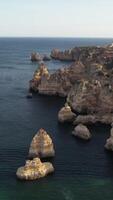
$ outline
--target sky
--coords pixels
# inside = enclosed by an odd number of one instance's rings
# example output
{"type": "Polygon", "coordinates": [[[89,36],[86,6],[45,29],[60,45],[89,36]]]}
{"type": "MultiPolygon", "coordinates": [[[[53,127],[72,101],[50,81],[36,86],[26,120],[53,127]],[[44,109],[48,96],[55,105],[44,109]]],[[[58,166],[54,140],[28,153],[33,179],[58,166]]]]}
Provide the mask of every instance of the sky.
{"type": "Polygon", "coordinates": [[[0,36],[3,37],[109,37],[113,38],[113,0],[0,0],[0,36]]]}

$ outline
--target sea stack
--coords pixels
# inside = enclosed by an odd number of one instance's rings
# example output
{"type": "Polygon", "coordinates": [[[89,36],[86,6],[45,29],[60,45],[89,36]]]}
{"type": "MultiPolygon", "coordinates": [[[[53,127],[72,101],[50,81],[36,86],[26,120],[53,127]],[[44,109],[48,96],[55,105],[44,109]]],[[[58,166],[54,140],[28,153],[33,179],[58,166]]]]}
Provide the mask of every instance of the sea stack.
{"type": "Polygon", "coordinates": [[[79,124],[79,125],[75,127],[74,131],[72,133],[73,135],[84,140],[88,140],[91,139],[91,134],[88,128],[85,126],[81,124],[79,124]]]}
{"type": "Polygon", "coordinates": [[[29,153],[29,157],[32,158],[38,157],[42,158],[53,157],[55,154],[54,146],[51,138],[47,132],[43,129],[40,129],[34,137],[30,145],[29,153]]]}
{"type": "Polygon", "coordinates": [[[38,68],[35,72],[33,78],[30,82],[30,85],[29,90],[31,91],[38,92],[39,88],[39,84],[40,85],[42,80],[47,78],[48,80],[49,76],[49,73],[47,68],[45,64],[44,63],[40,63],[39,67],[38,68]]]}
{"type": "Polygon", "coordinates": [[[66,105],[59,111],[58,116],[58,121],[62,123],[65,122],[73,122],[76,116],[76,114],[72,112],[71,108],[68,104],[64,104],[66,105]]]}
{"type": "Polygon", "coordinates": [[[25,166],[18,168],[18,169],[16,173],[18,179],[23,180],[34,180],[42,178],[53,172],[54,172],[54,168],[52,164],[49,162],[40,162],[42,161],[38,158],[34,158],[33,160],[27,160],[25,166]]]}

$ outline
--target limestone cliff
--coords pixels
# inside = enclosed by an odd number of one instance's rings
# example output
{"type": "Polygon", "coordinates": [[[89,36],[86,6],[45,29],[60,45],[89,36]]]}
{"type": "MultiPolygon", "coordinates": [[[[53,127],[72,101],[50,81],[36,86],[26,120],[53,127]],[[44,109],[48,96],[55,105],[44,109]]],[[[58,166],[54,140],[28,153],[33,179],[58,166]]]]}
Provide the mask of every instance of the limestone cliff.
{"type": "MultiPolygon", "coordinates": [[[[67,97],[67,102],[70,107],[77,115],[74,124],[83,123],[93,123],[100,122],[110,124],[112,123],[113,115],[113,48],[112,44],[107,46],[99,47],[79,47],[61,52],[58,50],[53,50],[51,54],[51,58],[62,60],[69,60],[74,61],[71,66],[59,69],[55,73],[51,74],[48,71],[45,65],[43,65],[43,71],[41,67],[36,71],[32,80],[30,83],[30,90],[36,91],[40,94],[53,95],[57,95],[67,97]]],[[[61,114],[62,109],[59,113],[61,114]]]]}

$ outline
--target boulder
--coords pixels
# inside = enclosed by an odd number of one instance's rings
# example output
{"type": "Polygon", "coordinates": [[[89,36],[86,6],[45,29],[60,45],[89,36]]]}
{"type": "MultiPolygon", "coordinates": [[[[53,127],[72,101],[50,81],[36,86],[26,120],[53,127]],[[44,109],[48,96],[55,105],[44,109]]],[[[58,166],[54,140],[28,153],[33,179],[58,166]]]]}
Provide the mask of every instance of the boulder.
{"type": "Polygon", "coordinates": [[[87,127],[81,124],[79,124],[79,125],[75,127],[74,131],[72,133],[73,135],[84,140],[87,140],[91,139],[91,134],[87,127]]]}
{"type": "Polygon", "coordinates": [[[63,122],[61,123],[66,122],[73,122],[76,116],[77,115],[73,113],[70,106],[67,104],[66,103],[65,107],[64,107],[60,110],[58,114],[58,118],[59,122],[63,122]]]}
{"type": "Polygon", "coordinates": [[[43,60],[43,57],[38,53],[35,52],[31,54],[31,61],[34,62],[38,62],[43,60]]]}
{"type": "Polygon", "coordinates": [[[111,131],[110,136],[106,141],[105,148],[110,151],[113,151],[113,128],[111,128],[111,131]]]}
{"type": "Polygon", "coordinates": [[[34,180],[42,178],[53,172],[54,172],[54,168],[52,164],[48,162],[40,162],[42,161],[38,158],[34,158],[33,160],[27,160],[25,166],[18,168],[18,169],[16,173],[18,179],[23,180],[34,180]]]}
{"type": "Polygon", "coordinates": [[[40,129],[34,137],[30,145],[29,153],[29,157],[32,158],[38,157],[42,158],[53,157],[55,154],[54,146],[51,138],[47,132],[43,129],[40,129]]]}

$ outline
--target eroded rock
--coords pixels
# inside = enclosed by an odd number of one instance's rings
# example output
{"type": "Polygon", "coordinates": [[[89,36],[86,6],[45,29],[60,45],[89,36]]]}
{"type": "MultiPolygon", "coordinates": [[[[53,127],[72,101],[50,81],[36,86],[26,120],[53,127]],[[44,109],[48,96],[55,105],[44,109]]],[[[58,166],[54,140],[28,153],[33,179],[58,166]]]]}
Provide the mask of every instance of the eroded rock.
{"type": "Polygon", "coordinates": [[[54,145],[52,140],[48,133],[43,129],[40,129],[36,135],[34,137],[31,143],[29,151],[29,157],[31,158],[38,157],[42,158],[53,157],[55,154],[54,145]]]}
{"type": "Polygon", "coordinates": [[[42,161],[38,158],[34,158],[33,160],[27,160],[25,166],[18,168],[17,173],[16,171],[17,178],[19,178],[21,180],[34,180],[42,178],[53,172],[54,172],[54,168],[52,164],[49,162],[40,162],[42,161]]]}
{"type": "Polygon", "coordinates": [[[49,73],[47,68],[45,64],[43,63],[41,63],[39,67],[35,72],[33,78],[30,82],[30,89],[28,90],[37,92],[40,84],[41,84],[41,81],[49,78],[49,73]]]}
{"type": "Polygon", "coordinates": [[[89,130],[85,125],[81,124],[79,124],[79,125],[75,127],[74,131],[72,133],[73,135],[84,140],[88,140],[91,139],[91,134],[89,130]]]}
{"type": "Polygon", "coordinates": [[[31,54],[31,61],[34,62],[38,62],[43,60],[43,56],[42,56],[38,53],[35,52],[31,54]]]}
{"type": "Polygon", "coordinates": [[[73,113],[70,106],[67,104],[66,103],[65,107],[64,107],[60,110],[58,114],[58,118],[59,122],[63,122],[61,123],[66,122],[73,122],[76,116],[77,115],[73,113]]]}
{"type": "Polygon", "coordinates": [[[30,83],[30,88],[34,91],[40,94],[51,95],[56,95],[64,97],[68,97],[66,101],[72,110],[79,115],[75,121],[76,124],[81,123],[85,124],[90,123],[95,123],[99,122],[109,124],[113,123],[113,63],[113,48],[111,44],[107,46],[99,47],[78,47],[62,52],[57,49],[53,50],[51,54],[52,58],[66,61],[71,60],[75,62],[68,67],[62,68],[51,74],[47,73],[46,75],[40,74],[35,73],[34,77],[30,83]]]}
{"type": "Polygon", "coordinates": [[[34,62],[48,61],[52,60],[51,59],[51,56],[50,56],[46,54],[42,55],[36,52],[35,52],[31,54],[31,61],[34,62]]]}

